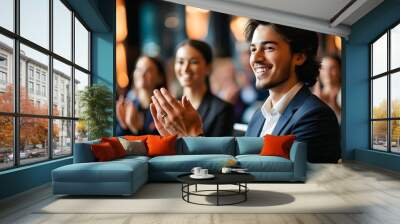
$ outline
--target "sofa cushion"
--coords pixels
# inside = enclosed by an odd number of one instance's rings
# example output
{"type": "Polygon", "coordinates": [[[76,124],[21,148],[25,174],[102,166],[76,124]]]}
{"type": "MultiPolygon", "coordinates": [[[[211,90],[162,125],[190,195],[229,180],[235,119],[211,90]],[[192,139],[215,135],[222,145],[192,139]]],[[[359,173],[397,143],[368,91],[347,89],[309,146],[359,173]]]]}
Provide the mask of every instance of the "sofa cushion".
{"type": "Polygon", "coordinates": [[[121,158],[126,156],[126,152],[123,146],[120,142],[118,138],[119,137],[104,137],[100,140],[103,142],[107,142],[111,145],[114,150],[115,154],[117,158],[121,158]]]}
{"type": "Polygon", "coordinates": [[[127,135],[122,137],[125,139],[131,141],[139,140],[143,141],[147,141],[146,140],[148,136],[149,135],[137,135],[139,136],[131,135],[127,135]]]}
{"type": "Polygon", "coordinates": [[[176,141],[177,137],[176,135],[172,136],[149,135],[146,140],[148,149],[148,156],[152,157],[156,156],[169,155],[175,155],[176,153],[176,141]]]}
{"type": "Polygon", "coordinates": [[[253,154],[258,154],[260,153],[263,146],[263,138],[261,137],[236,137],[237,145],[236,151],[236,155],[253,154]]]}
{"type": "Polygon", "coordinates": [[[235,142],[233,137],[182,137],[177,142],[177,154],[190,155],[213,154],[219,154],[234,155],[235,151],[235,142]]]}
{"type": "MultiPolygon", "coordinates": [[[[136,160],[146,162],[151,158],[146,156],[130,155],[130,156],[126,156],[126,157],[115,160],[112,161],[115,162],[124,162],[131,163],[131,162],[136,160]]],[[[133,163],[135,163],[134,161],[133,163]]]]}
{"type": "Polygon", "coordinates": [[[102,142],[98,139],[99,140],[87,141],[88,142],[75,143],[73,159],[74,164],[75,163],[93,162],[97,161],[96,160],[92,151],[91,150],[91,145],[94,144],[98,144],[102,142]]]}
{"type": "Polygon", "coordinates": [[[192,167],[202,167],[208,169],[212,172],[218,171],[226,164],[229,159],[236,159],[230,155],[222,155],[210,154],[208,155],[186,155],[164,156],[154,157],[149,160],[149,170],[154,172],[155,171],[159,171],[168,172],[172,171],[177,172],[191,172],[192,167]]]}
{"type": "Polygon", "coordinates": [[[147,155],[147,150],[145,142],[140,140],[133,140],[131,141],[121,137],[118,137],[119,140],[121,144],[125,150],[126,151],[126,155],[139,155],[143,156],[147,155]]]}
{"type": "Polygon", "coordinates": [[[279,156],[288,159],[290,159],[290,149],[292,145],[296,138],[295,135],[276,136],[267,134],[263,137],[264,143],[263,147],[260,153],[260,155],[265,156],[279,156]]]}
{"type": "Polygon", "coordinates": [[[238,161],[240,167],[243,168],[247,168],[249,172],[292,172],[293,170],[293,165],[292,161],[281,157],[273,156],[248,155],[239,155],[235,157],[238,161]]]}
{"type": "Polygon", "coordinates": [[[62,182],[128,182],[132,181],[132,176],[134,172],[139,172],[148,171],[143,167],[147,166],[147,162],[137,159],[131,159],[130,161],[126,160],[119,160],[104,162],[79,163],[67,165],[56,169],[52,171],[53,177],[53,181],[62,182]]]}
{"type": "Polygon", "coordinates": [[[118,158],[118,157],[115,152],[110,143],[106,142],[104,142],[97,144],[93,144],[91,145],[91,149],[96,159],[96,161],[100,161],[100,162],[113,160],[118,158]]]}

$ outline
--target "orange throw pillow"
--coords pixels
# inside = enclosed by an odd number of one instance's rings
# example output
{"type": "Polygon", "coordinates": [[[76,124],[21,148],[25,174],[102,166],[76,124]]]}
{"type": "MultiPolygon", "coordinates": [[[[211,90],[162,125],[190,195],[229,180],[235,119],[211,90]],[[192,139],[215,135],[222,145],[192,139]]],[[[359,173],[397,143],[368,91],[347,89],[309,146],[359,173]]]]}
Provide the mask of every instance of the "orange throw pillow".
{"type": "Polygon", "coordinates": [[[290,159],[290,149],[293,143],[296,138],[294,135],[280,136],[267,135],[269,134],[265,135],[263,139],[264,142],[263,147],[260,153],[260,155],[265,156],[278,156],[283,157],[287,159],[290,159]]]}
{"type": "Polygon", "coordinates": [[[91,145],[91,149],[96,159],[96,160],[101,162],[103,161],[107,161],[112,160],[117,158],[117,157],[113,148],[111,144],[107,142],[103,142],[98,144],[93,144],[91,145]]]}
{"type": "Polygon", "coordinates": [[[176,148],[175,148],[177,136],[167,136],[149,135],[146,140],[148,148],[148,156],[155,157],[155,156],[168,155],[175,155],[176,153],[176,148]]]}
{"type": "Polygon", "coordinates": [[[119,141],[117,137],[103,137],[101,140],[101,142],[108,142],[112,147],[117,157],[118,158],[125,157],[126,155],[126,151],[123,147],[121,143],[119,141]]]}
{"type": "Polygon", "coordinates": [[[122,137],[129,141],[135,141],[139,140],[142,141],[146,141],[146,139],[147,139],[149,135],[142,135],[138,136],[132,135],[126,135],[128,136],[124,136],[122,137]]]}

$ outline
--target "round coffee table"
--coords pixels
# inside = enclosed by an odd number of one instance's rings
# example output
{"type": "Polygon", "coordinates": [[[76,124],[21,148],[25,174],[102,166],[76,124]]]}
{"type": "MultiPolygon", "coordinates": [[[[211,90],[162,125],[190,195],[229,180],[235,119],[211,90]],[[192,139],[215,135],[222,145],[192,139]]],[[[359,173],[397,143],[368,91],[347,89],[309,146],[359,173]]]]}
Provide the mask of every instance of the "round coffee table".
{"type": "Polygon", "coordinates": [[[191,173],[186,174],[178,175],[177,180],[182,183],[182,199],[187,202],[190,203],[202,205],[217,205],[217,206],[238,204],[247,200],[247,193],[249,190],[246,184],[255,180],[255,178],[253,175],[246,173],[231,173],[225,174],[219,173],[213,174],[215,177],[211,179],[194,179],[190,177],[191,173]],[[206,204],[194,202],[190,200],[190,196],[216,197],[216,204],[206,204]],[[221,197],[231,197],[234,196],[240,196],[239,200],[229,203],[221,203],[221,197]],[[215,185],[217,189],[213,190],[198,190],[196,185],[215,185]],[[220,189],[220,185],[234,185],[238,186],[237,190],[228,190],[220,189]],[[194,186],[192,185],[196,186],[194,191],[190,191],[190,186],[194,186]],[[206,194],[206,193],[214,192],[216,194],[206,194]]]}

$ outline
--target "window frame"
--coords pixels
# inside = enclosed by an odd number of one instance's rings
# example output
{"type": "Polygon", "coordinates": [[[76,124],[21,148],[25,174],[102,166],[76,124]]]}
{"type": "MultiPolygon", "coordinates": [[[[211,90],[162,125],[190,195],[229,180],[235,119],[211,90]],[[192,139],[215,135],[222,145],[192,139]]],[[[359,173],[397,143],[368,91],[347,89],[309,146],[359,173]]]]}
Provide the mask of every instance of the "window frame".
{"type": "Polygon", "coordinates": [[[374,39],[368,44],[369,48],[369,100],[369,132],[370,130],[369,139],[369,150],[384,152],[398,155],[400,152],[392,152],[392,136],[391,134],[392,130],[392,121],[400,121],[400,117],[392,117],[392,104],[391,93],[392,89],[391,82],[392,76],[399,72],[400,72],[400,67],[391,69],[391,30],[397,26],[400,26],[400,21],[397,21],[389,27],[383,32],[374,39]],[[374,88],[373,85],[373,81],[377,79],[382,77],[386,77],[387,95],[387,103],[386,107],[387,113],[385,118],[373,118],[373,93],[374,88]],[[387,57],[386,71],[382,73],[376,74],[374,77],[373,70],[373,44],[383,36],[387,34],[387,53],[386,51],[387,57]],[[386,151],[381,150],[374,148],[373,123],[377,121],[386,121],[386,136],[387,134],[386,143],[386,151]]]}
{"type": "MultiPolygon", "coordinates": [[[[0,172],[21,167],[45,162],[50,160],[63,158],[73,156],[75,139],[75,126],[80,117],[75,117],[75,108],[71,107],[71,115],[53,115],[53,70],[53,58],[71,67],[71,94],[72,92],[71,106],[75,104],[75,90],[74,86],[75,78],[75,69],[87,74],[89,78],[88,86],[92,86],[92,71],[91,52],[92,46],[91,42],[92,32],[84,21],[72,8],[65,0],[59,0],[67,9],[71,11],[71,16],[70,20],[71,24],[71,59],[67,59],[53,51],[53,31],[54,33],[53,24],[54,19],[53,16],[53,0],[47,0],[49,4],[49,45],[48,49],[20,35],[20,0],[13,0],[14,19],[14,32],[0,26],[0,34],[13,40],[13,60],[11,72],[13,72],[14,86],[13,112],[4,112],[0,111],[0,116],[9,117],[13,118],[13,149],[14,157],[13,166],[0,168],[0,172]],[[45,93],[48,98],[48,111],[46,115],[21,113],[20,108],[20,68],[21,63],[20,60],[20,45],[22,44],[48,56],[48,72],[47,81],[45,89],[45,93]],[[48,155],[38,162],[34,162],[21,164],[20,151],[20,118],[46,118],[48,123],[47,149],[48,155]],[[71,153],[67,155],[55,156],[53,154],[55,148],[53,145],[53,123],[58,120],[71,121],[71,153]],[[79,21],[88,32],[88,70],[75,63],[75,18],[79,21]]],[[[41,77],[42,73],[40,71],[38,83],[36,80],[36,69],[33,70],[33,79],[30,79],[29,68],[28,62],[27,67],[26,82],[31,81],[35,84],[39,83],[42,88],[42,81],[41,77]]],[[[42,94],[37,95],[43,97],[42,94]]]]}

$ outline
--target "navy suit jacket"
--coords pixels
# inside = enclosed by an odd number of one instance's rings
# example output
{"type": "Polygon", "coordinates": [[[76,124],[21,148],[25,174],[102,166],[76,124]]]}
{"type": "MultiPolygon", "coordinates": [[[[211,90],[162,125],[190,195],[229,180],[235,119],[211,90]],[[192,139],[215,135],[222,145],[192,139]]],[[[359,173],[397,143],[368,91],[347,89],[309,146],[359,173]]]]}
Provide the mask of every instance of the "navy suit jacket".
{"type": "MultiPolygon", "coordinates": [[[[307,149],[308,161],[311,162],[336,163],[340,157],[340,132],[338,122],[336,116],[329,106],[328,106],[317,97],[311,93],[307,87],[303,86],[298,92],[288,105],[278,121],[271,135],[287,135],[292,134],[296,136],[296,140],[307,143],[307,149]]],[[[261,109],[258,109],[253,116],[249,123],[246,136],[259,136],[262,130],[265,120],[265,119],[261,112],[261,109]]]]}
{"type": "Polygon", "coordinates": [[[201,117],[203,122],[203,126],[204,136],[232,136],[233,132],[234,118],[234,108],[230,103],[226,102],[214,95],[209,91],[208,91],[204,97],[198,109],[197,110],[201,117]]]}

